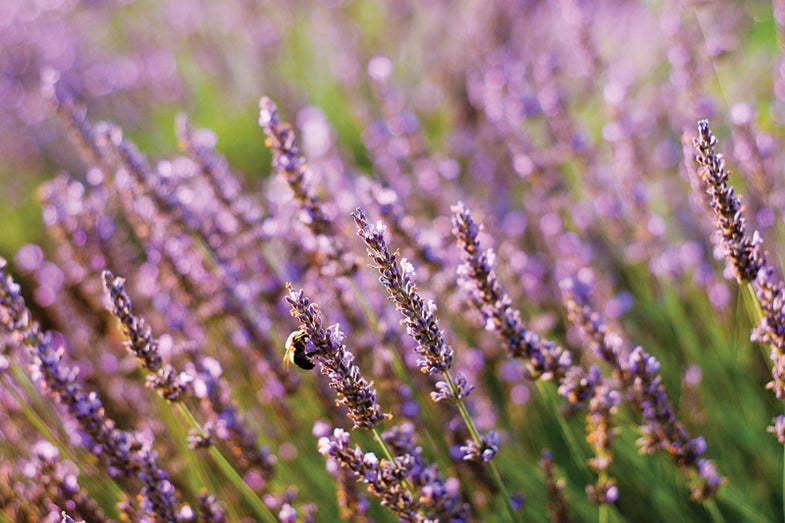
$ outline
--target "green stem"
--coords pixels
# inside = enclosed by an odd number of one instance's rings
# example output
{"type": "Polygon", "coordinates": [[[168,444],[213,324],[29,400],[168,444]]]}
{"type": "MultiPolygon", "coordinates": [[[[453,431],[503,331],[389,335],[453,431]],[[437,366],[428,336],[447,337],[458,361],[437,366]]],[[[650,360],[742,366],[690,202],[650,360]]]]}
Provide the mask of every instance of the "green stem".
{"type": "Polygon", "coordinates": [[[449,371],[445,371],[443,374],[449,386],[454,398],[456,398],[456,405],[468,429],[473,440],[480,446],[481,444],[481,437],[472,420],[463,400],[459,398],[459,392],[457,387],[455,384],[449,371]]]}
{"type": "MultiPolygon", "coordinates": [[[[55,446],[62,454],[75,463],[80,463],[70,451],[70,449],[61,443],[57,435],[50,429],[39,415],[25,399],[21,395],[11,383],[8,377],[3,376],[3,379],[6,383],[6,390],[10,391],[16,401],[21,406],[21,411],[26,420],[49,442],[55,446]]],[[[15,367],[18,365],[14,362],[11,364],[15,367]]],[[[14,368],[13,372],[18,369],[14,368]]]]}
{"type": "MultiPolygon", "coordinates": [[[[581,445],[573,433],[565,417],[560,415],[555,417],[561,430],[562,434],[571,454],[575,459],[573,460],[580,473],[584,476],[583,480],[588,484],[593,476],[593,473],[587,463],[585,453],[581,445]]],[[[542,380],[537,380],[535,384],[540,395],[544,400],[551,410],[558,412],[560,404],[553,389],[549,389],[542,380]]]]}
{"type": "Polygon", "coordinates": [[[389,447],[382,437],[377,427],[373,427],[372,430],[374,437],[378,443],[382,448],[386,458],[392,463],[395,464],[395,460],[389,447]]]}
{"type": "Polygon", "coordinates": [[[747,303],[752,306],[753,310],[749,311],[751,316],[756,323],[762,319],[764,315],[761,305],[756,294],[752,283],[747,283],[742,285],[742,291],[746,294],[748,298],[747,303]]]}
{"type": "MultiPolygon", "coordinates": [[[[516,521],[518,517],[512,504],[509,493],[494,462],[492,461],[487,463],[493,481],[497,488],[503,495],[506,507],[512,521],[516,521]]],[[[456,404],[473,440],[479,448],[482,445],[480,435],[475,426],[463,401],[458,400],[456,404]]],[[[372,327],[378,332],[378,319],[354,280],[352,280],[353,288],[361,306],[372,327]]],[[[397,375],[413,389],[414,384],[405,369],[397,354],[393,354],[393,367],[397,375]]],[[[373,433],[389,460],[395,463],[389,448],[374,426],[373,433]]],[[[444,376],[453,394],[457,397],[457,388],[449,372],[445,372],[444,376]]],[[[405,482],[407,489],[413,494],[412,488],[405,482]]],[[[421,407],[425,407],[418,401],[421,407]]],[[[443,442],[442,438],[437,440],[443,442]]]]}
{"type": "Polygon", "coordinates": [[[609,505],[606,503],[600,503],[598,507],[598,523],[608,523],[609,519],[609,505]]]}
{"type": "MultiPolygon", "coordinates": [[[[396,462],[390,448],[387,444],[383,439],[377,427],[373,427],[372,431],[376,440],[381,447],[387,459],[397,468],[398,468],[397,460],[396,462]]],[[[409,492],[413,499],[417,499],[417,495],[412,485],[405,478],[402,480],[404,485],[409,492]]]]}
{"type": "MultiPolygon", "coordinates": [[[[759,322],[764,318],[764,314],[763,310],[752,283],[748,282],[742,286],[743,291],[748,295],[748,302],[752,304],[754,310],[753,312],[755,323],[759,322]]],[[[783,477],[781,483],[783,506],[783,513],[785,513],[785,446],[783,446],[783,461],[782,459],[783,477]]],[[[761,348],[765,358],[766,357],[765,350],[761,348]]]]}
{"type": "MultiPolygon", "coordinates": [[[[460,399],[458,390],[449,371],[444,371],[443,374],[456,401],[455,403],[473,440],[478,448],[482,448],[482,441],[479,432],[473,422],[464,402],[460,399]]],[[[509,492],[493,460],[486,462],[493,481],[496,487],[503,496],[506,508],[511,521],[518,521],[518,516],[512,504],[509,492]]]]}
{"type": "MultiPolygon", "coordinates": [[[[739,520],[752,523],[769,523],[773,518],[763,514],[763,508],[759,505],[754,504],[754,499],[749,496],[749,492],[742,487],[738,490],[734,488],[734,484],[722,489],[717,494],[716,500],[721,501],[725,505],[733,507],[736,513],[739,514],[739,520]]],[[[703,502],[705,508],[711,514],[718,513],[714,498],[703,502]],[[708,505],[709,501],[715,503],[714,507],[708,505]]],[[[715,517],[715,520],[722,521],[721,515],[719,518],[715,517]]]]}
{"type": "Polygon", "coordinates": [[[725,523],[725,519],[722,514],[717,505],[716,501],[713,499],[707,499],[703,504],[707,511],[711,515],[712,519],[715,523],[725,523]]]}
{"type": "Polygon", "coordinates": [[[375,313],[369,304],[364,294],[357,283],[353,278],[351,281],[354,294],[359,304],[371,326],[375,332],[379,333],[379,322],[375,313]]]}
{"type": "MultiPolygon", "coordinates": [[[[223,473],[240,492],[253,511],[257,520],[269,522],[273,523],[277,522],[277,518],[263,502],[253,491],[229,462],[215,446],[210,446],[209,452],[223,473]]],[[[177,406],[179,411],[191,426],[200,433],[200,435],[206,436],[198,422],[188,408],[182,403],[178,401],[177,406]]]]}

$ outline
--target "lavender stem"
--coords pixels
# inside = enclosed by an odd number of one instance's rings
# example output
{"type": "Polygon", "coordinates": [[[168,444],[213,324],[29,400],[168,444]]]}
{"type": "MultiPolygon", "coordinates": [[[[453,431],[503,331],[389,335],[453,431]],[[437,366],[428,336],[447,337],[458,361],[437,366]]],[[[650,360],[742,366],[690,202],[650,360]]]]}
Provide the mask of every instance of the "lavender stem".
{"type": "MultiPolygon", "coordinates": [[[[257,517],[262,521],[275,523],[279,519],[273,514],[267,506],[248,485],[215,445],[211,445],[208,451],[226,477],[231,481],[240,492],[245,500],[252,508],[257,517]]],[[[200,432],[202,431],[201,426],[188,408],[181,402],[177,402],[177,406],[180,413],[194,429],[200,432]]]]}

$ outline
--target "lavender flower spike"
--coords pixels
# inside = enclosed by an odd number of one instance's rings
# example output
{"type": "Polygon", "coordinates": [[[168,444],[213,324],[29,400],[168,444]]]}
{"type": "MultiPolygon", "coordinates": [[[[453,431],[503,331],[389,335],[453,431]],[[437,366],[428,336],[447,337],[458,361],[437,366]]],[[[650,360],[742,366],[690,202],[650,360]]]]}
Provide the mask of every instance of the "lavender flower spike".
{"type": "Polygon", "coordinates": [[[419,512],[421,508],[420,504],[407,490],[404,484],[410,470],[414,464],[410,456],[397,457],[394,463],[387,460],[380,460],[372,453],[365,453],[356,445],[354,449],[350,448],[350,433],[336,427],[332,435],[320,438],[318,445],[319,451],[325,457],[336,461],[353,472],[357,479],[366,483],[371,491],[381,499],[381,504],[389,508],[404,522],[417,522],[426,521],[419,512]]]}
{"type": "MultiPolygon", "coordinates": [[[[726,258],[733,265],[738,283],[751,282],[764,315],[750,337],[753,341],[769,344],[771,348],[770,357],[772,364],[772,380],[765,387],[774,390],[777,399],[785,399],[785,313],[782,308],[785,301],[785,286],[771,265],[762,249],[762,241],[756,231],[750,239],[746,233],[746,228],[742,205],[733,188],[728,185],[728,175],[722,155],[715,152],[714,148],[718,139],[712,134],[707,120],[702,120],[698,122],[698,136],[692,140],[697,152],[696,160],[700,167],[699,172],[710,198],[710,205],[715,215],[715,226],[722,236],[721,243],[726,252],[726,258]]],[[[776,422],[774,428],[776,434],[776,422]]]]}
{"type": "Polygon", "coordinates": [[[490,249],[481,252],[478,237],[481,225],[474,221],[470,210],[460,202],[452,208],[453,233],[462,252],[463,264],[459,269],[459,275],[468,291],[469,298],[475,307],[481,312],[487,329],[495,331],[507,348],[511,356],[526,360],[533,378],[552,379],[559,380],[572,365],[571,355],[553,342],[542,339],[534,332],[526,329],[521,321],[519,312],[512,308],[509,296],[503,292],[495,273],[495,256],[490,249]]]}
{"type": "Polygon", "coordinates": [[[324,212],[319,198],[308,184],[306,180],[307,166],[295,143],[295,134],[290,125],[281,121],[276,104],[269,98],[265,96],[260,99],[259,105],[260,109],[258,122],[268,136],[267,143],[273,153],[273,167],[276,171],[281,173],[294,193],[296,199],[306,212],[309,220],[309,226],[315,234],[328,234],[332,227],[331,220],[324,212]]]}
{"type": "Polygon", "coordinates": [[[414,423],[406,422],[390,429],[382,434],[382,438],[390,447],[393,454],[399,456],[407,456],[411,458],[412,462],[411,474],[407,479],[418,494],[418,500],[424,510],[433,521],[447,521],[451,523],[460,523],[471,520],[470,506],[461,500],[458,480],[454,478],[443,478],[436,465],[429,464],[422,455],[422,449],[417,445],[414,423]]]}
{"type": "Polygon", "coordinates": [[[150,372],[148,379],[148,386],[156,390],[165,399],[172,402],[178,401],[191,385],[191,378],[185,373],[178,374],[168,365],[164,365],[158,349],[158,341],[153,337],[151,332],[144,320],[133,315],[131,302],[124,289],[125,279],[113,276],[108,270],[103,272],[104,285],[108,298],[110,312],[119,320],[123,332],[127,338],[124,343],[129,350],[134,353],[142,366],[150,372]]]}
{"type": "MultiPolygon", "coordinates": [[[[276,104],[269,97],[261,97],[259,104],[259,124],[267,135],[266,143],[273,153],[272,168],[285,179],[301,209],[303,222],[317,238],[323,236],[327,241],[318,241],[325,256],[336,267],[327,272],[335,272],[335,268],[344,275],[351,275],[357,270],[357,264],[355,257],[345,249],[336,236],[332,220],[326,212],[324,204],[309,183],[307,179],[308,171],[307,165],[295,143],[295,134],[290,124],[281,121],[276,104]]],[[[326,266],[321,266],[324,271],[326,266]]]]}
{"type": "Polygon", "coordinates": [[[357,226],[357,232],[366,244],[368,252],[380,274],[380,281],[394,300],[396,307],[404,317],[402,323],[406,326],[407,332],[417,343],[416,352],[423,357],[417,361],[421,371],[427,374],[446,373],[450,368],[454,358],[453,349],[445,343],[442,331],[435,315],[436,305],[430,301],[426,303],[419,294],[413,278],[414,270],[411,264],[405,259],[398,260],[397,256],[390,252],[383,235],[386,228],[380,221],[374,226],[370,226],[363,211],[358,208],[352,215],[357,226]]]}
{"type": "Polygon", "coordinates": [[[741,283],[754,281],[766,261],[760,250],[760,241],[756,232],[751,239],[746,235],[746,225],[741,201],[735,194],[734,188],[728,185],[728,176],[723,155],[715,152],[714,147],[717,143],[717,139],[711,132],[708,120],[699,120],[698,125],[698,136],[693,139],[693,145],[697,151],[696,160],[699,166],[698,172],[705,185],[706,190],[710,198],[709,204],[714,213],[716,230],[722,234],[721,243],[726,252],[726,257],[733,266],[737,281],[741,283]]]}
{"type": "Polygon", "coordinates": [[[336,403],[347,407],[355,428],[373,428],[380,422],[392,416],[381,412],[372,382],[368,382],[361,376],[359,367],[354,362],[354,356],[343,343],[344,335],[337,324],[324,330],[317,305],[312,303],[302,290],[295,291],[287,283],[288,295],[285,300],[291,305],[291,313],[300,323],[309,338],[308,344],[312,350],[307,352],[308,357],[315,359],[321,364],[321,373],[329,378],[329,386],[338,394],[339,398],[336,403]]]}

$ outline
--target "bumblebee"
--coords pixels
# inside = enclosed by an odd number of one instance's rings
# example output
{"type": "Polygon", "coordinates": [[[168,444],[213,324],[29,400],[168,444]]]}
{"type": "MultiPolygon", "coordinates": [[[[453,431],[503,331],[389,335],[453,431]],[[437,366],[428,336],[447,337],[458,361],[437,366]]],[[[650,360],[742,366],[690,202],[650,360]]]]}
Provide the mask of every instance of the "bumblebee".
{"type": "Polygon", "coordinates": [[[293,363],[302,369],[307,370],[313,369],[315,365],[306,355],[306,345],[308,337],[304,330],[298,329],[290,334],[285,345],[285,352],[283,360],[283,364],[284,368],[288,368],[291,363],[293,363]]]}

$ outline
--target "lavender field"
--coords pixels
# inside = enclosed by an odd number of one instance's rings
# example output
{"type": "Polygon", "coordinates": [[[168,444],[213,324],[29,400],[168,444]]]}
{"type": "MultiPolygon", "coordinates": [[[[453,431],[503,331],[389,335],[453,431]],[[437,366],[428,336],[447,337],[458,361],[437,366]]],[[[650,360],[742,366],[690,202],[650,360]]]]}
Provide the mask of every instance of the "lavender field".
{"type": "Polygon", "coordinates": [[[0,10],[0,522],[366,522],[767,522],[785,520],[785,1],[458,0],[380,1],[1,0],[0,10]]]}

